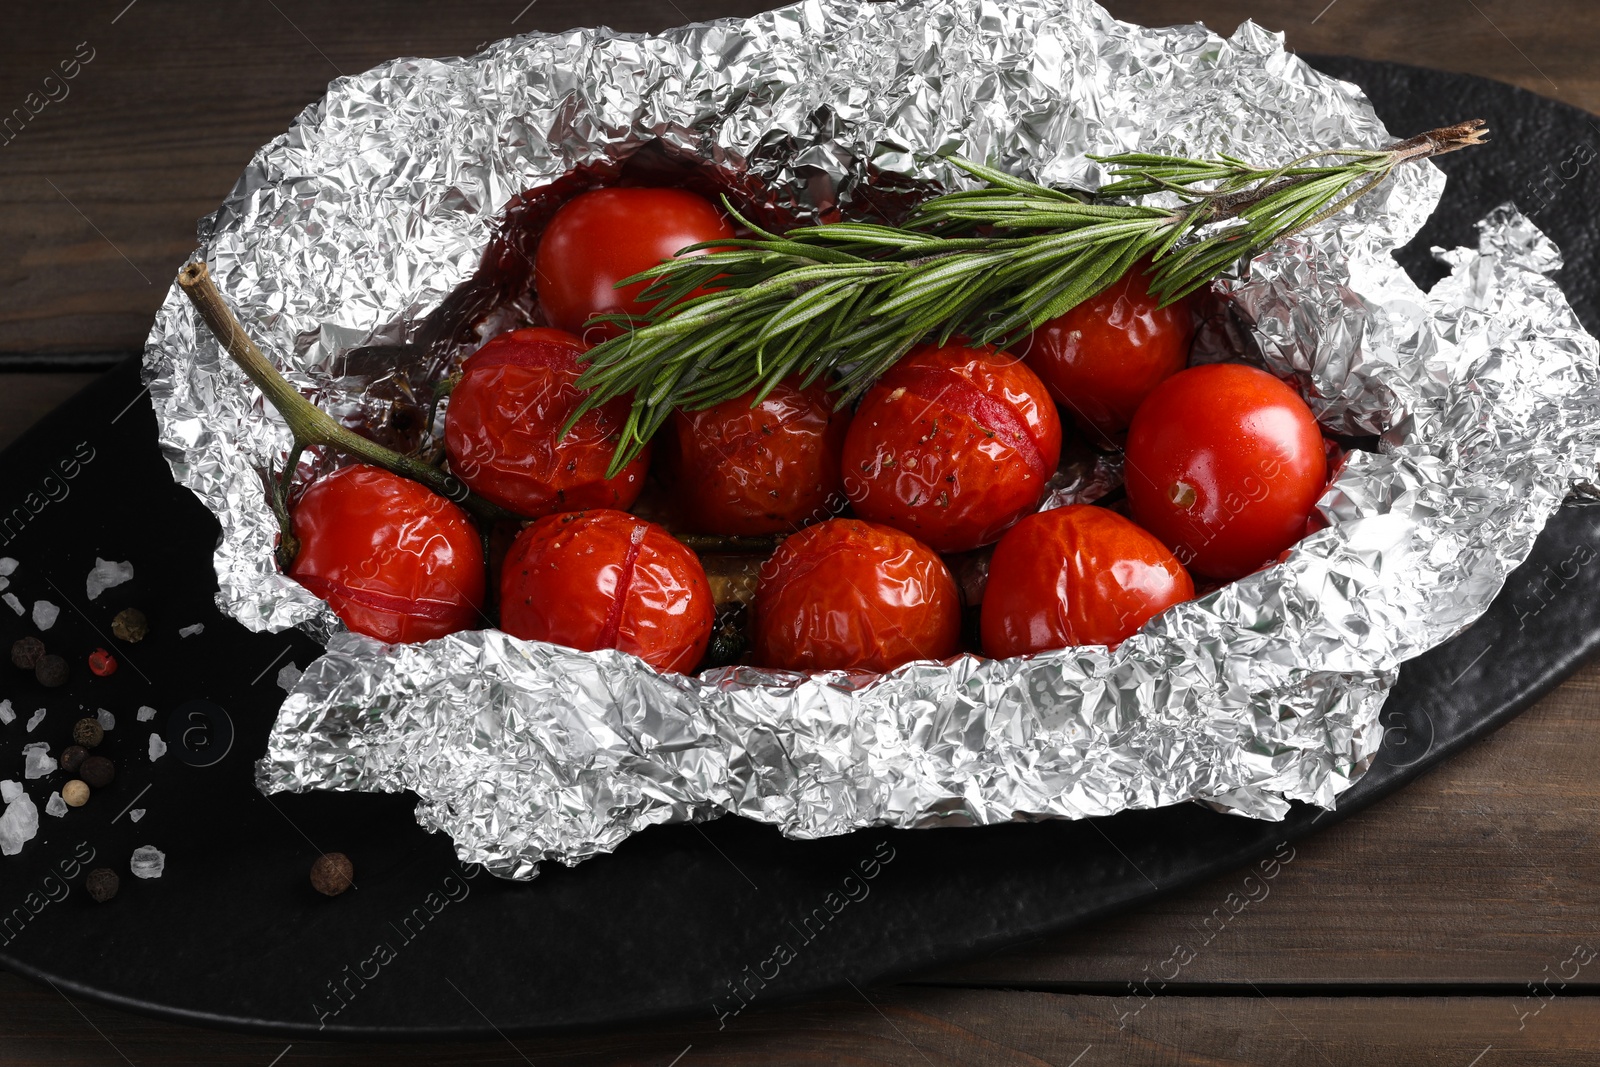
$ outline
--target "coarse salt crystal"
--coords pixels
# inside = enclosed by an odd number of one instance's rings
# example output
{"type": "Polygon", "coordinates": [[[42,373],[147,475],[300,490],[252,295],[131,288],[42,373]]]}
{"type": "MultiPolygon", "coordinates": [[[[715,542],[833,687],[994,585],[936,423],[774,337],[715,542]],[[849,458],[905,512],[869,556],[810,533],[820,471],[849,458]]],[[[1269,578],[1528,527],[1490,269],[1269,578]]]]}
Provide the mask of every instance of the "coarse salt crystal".
{"type": "Polygon", "coordinates": [[[18,562],[15,558],[7,557],[0,557],[0,576],[8,576],[14,572],[18,566],[18,562]]]}
{"type": "Polygon", "coordinates": [[[106,732],[114,729],[116,721],[114,714],[108,710],[102,708],[97,710],[96,715],[98,723],[106,732]]]}
{"type": "Polygon", "coordinates": [[[204,631],[205,627],[203,623],[198,623],[180,628],[178,632],[181,638],[200,634],[204,631]]]}
{"type": "Polygon", "coordinates": [[[89,573],[86,580],[86,589],[88,598],[93,601],[105,590],[122,584],[131,579],[134,572],[130,563],[108,561],[97,557],[93,568],[89,573]]]}
{"type": "Polygon", "coordinates": [[[26,610],[19,598],[14,593],[6,592],[1,599],[19,616],[25,615],[26,610]]]}
{"type": "Polygon", "coordinates": [[[46,804],[45,810],[47,814],[57,817],[64,816],[68,810],[68,806],[59,792],[52,792],[46,804]]]}
{"type": "Polygon", "coordinates": [[[15,855],[20,852],[23,845],[37,834],[39,823],[39,812],[32,799],[24,793],[9,803],[0,818],[0,854],[15,855]]]}
{"type": "Polygon", "coordinates": [[[27,732],[32,732],[44,719],[46,715],[46,709],[40,708],[34,712],[27,722],[26,727],[27,732]]]}
{"type": "Polygon", "coordinates": [[[10,699],[0,701],[0,724],[9,724],[15,720],[16,716],[15,710],[10,699]]]}
{"type": "Polygon", "coordinates": [[[159,734],[153,733],[149,736],[148,753],[148,757],[152,762],[158,759],[166,753],[167,749],[166,744],[159,734]]]}
{"type": "Polygon", "coordinates": [[[145,706],[141,706],[138,710],[136,716],[138,722],[146,722],[152,720],[155,716],[157,712],[153,707],[145,706]]]}
{"type": "Polygon", "coordinates": [[[59,607],[48,601],[40,600],[33,603],[32,616],[34,624],[42,631],[47,631],[55,624],[60,612],[59,607]]]}
{"type": "Polygon", "coordinates": [[[24,762],[24,778],[30,780],[43,777],[57,769],[57,761],[49,755],[49,745],[45,742],[35,742],[23,746],[24,762]]]}
{"type": "Polygon", "coordinates": [[[136,877],[143,879],[152,879],[161,877],[164,869],[164,853],[152,846],[146,845],[135,850],[129,862],[130,872],[136,877]]]}
{"type": "Polygon", "coordinates": [[[9,803],[24,792],[22,784],[14,780],[0,781],[0,802],[9,803]]]}
{"type": "Polygon", "coordinates": [[[302,671],[291,661],[278,672],[277,679],[277,684],[286,691],[291,691],[302,675],[302,671]]]}
{"type": "Polygon", "coordinates": [[[131,821],[138,822],[146,814],[146,809],[138,808],[130,810],[129,814],[131,821]]]}

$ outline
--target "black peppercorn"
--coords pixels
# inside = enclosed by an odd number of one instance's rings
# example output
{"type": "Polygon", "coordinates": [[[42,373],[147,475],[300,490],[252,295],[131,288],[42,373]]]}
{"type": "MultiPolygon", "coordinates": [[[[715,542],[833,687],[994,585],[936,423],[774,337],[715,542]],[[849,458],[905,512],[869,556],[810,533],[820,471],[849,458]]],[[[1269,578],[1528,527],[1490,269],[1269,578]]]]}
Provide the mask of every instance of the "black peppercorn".
{"type": "Polygon", "coordinates": [[[71,745],[64,749],[60,755],[58,765],[60,769],[70,774],[76,774],[88,754],[87,749],[79,745],[71,745]]]}
{"type": "Polygon", "coordinates": [[[342,893],[353,884],[353,866],[346,854],[335,852],[321,855],[313,864],[310,871],[310,879],[313,886],[318,892],[328,896],[336,896],[342,893]]]}
{"type": "Polygon", "coordinates": [[[112,761],[103,756],[91,755],[84,759],[78,772],[80,777],[91,786],[97,789],[107,787],[115,779],[116,769],[112,761]]]}
{"type": "Polygon", "coordinates": [[[130,643],[138,643],[148,634],[148,621],[143,612],[136,608],[125,608],[112,619],[112,632],[117,639],[130,643]]]}
{"type": "Polygon", "coordinates": [[[104,731],[97,719],[93,717],[86,717],[77,721],[73,730],[73,738],[74,742],[87,748],[94,748],[104,740],[104,731]]]}
{"type": "Polygon", "coordinates": [[[41,657],[35,669],[36,680],[42,685],[48,687],[58,687],[66,684],[69,679],[70,671],[66,660],[60,655],[51,654],[41,657]]]}
{"type": "Polygon", "coordinates": [[[42,641],[36,637],[26,636],[15,641],[11,649],[11,660],[16,667],[26,670],[36,670],[40,662],[46,655],[45,647],[42,641]]]}
{"type": "Polygon", "coordinates": [[[104,903],[115,897],[120,887],[120,879],[116,872],[109,868],[97,868],[89,872],[84,885],[90,897],[97,902],[104,903]]]}

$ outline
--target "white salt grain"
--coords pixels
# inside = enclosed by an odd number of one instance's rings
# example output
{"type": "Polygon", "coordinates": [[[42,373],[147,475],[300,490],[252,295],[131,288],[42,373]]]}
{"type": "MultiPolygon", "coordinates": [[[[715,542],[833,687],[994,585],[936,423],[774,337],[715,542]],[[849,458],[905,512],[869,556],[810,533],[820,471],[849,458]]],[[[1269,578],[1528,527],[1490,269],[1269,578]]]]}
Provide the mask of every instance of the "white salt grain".
{"type": "Polygon", "coordinates": [[[129,862],[130,872],[136,877],[143,879],[152,879],[161,877],[164,867],[165,854],[152,846],[146,845],[135,850],[129,862]]]}
{"type": "Polygon", "coordinates": [[[139,808],[137,809],[132,809],[129,813],[131,821],[138,822],[146,814],[146,809],[139,808]]]}
{"type": "Polygon", "coordinates": [[[14,780],[0,781],[0,802],[9,803],[24,792],[24,786],[14,780]]]}
{"type": "Polygon", "coordinates": [[[114,729],[116,721],[115,716],[111,712],[106,709],[97,709],[96,717],[99,724],[104,731],[110,731],[114,729]]]}
{"type": "Polygon", "coordinates": [[[53,626],[59,615],[60,608],[48,601],[40,600],[33,603],[32,614],[32,620],[40,631],[47,631],[53,626]]]}
{"type": "Polygon", "coordinates": [[[203,623],[198,623],[180,628],[178,632],[181,638],[200,634],[204,631],[205,627],[203,623]]]}
{"type": "Polygon", "coordinates": [[[0,724],[4,724],[8,725],[15,720],[16,716],[15,710],[10,699],[0,701],[0,724]]]}
{"type": "Polygon", "coordinates": [[[16,559],[9,557],[0,557],[0,576],[8,576],[16,570],[18,563],[16,559]]]}
{"type": "Polygon", "coordinates": [[[166,753],[167,749],[167,745],[159,734],[153,733],[149,736],[148,753],[148,757],[152,762],[158,759],[166,753]]]}
{"type": "Polygon", "coordinates": [[[155,716],[157,712],[153,707],[145,706],[141,706],[138,710],[136,716],[138,722],[146,722],[152,720],[155,716]]]}
{"type": "Polygon", "coordinates": [[[276,680],[278,685],[286,691],[291,691],[302,675],[302,671],[291,661],[278,672],[276,680]]]}
{"type": "Polygon", "coordinates": [[[49,745],[44,742],[29,743],[23,747],[24,761],[24,778],[30,780],[43,777],[57,769],[57,761],[49,755],[49,745]]]}
{"type": "Polygon", "coordinates": [[[23,845],[37,834],[39,823],[39,812],[33,801],[24,793],[9,803],[0,818],[0,854],[15,855],[20,852],[23,845]]]}
{"type": "Polygon", "coordinates": [[[19,616],[26,614],[26,609],[18,597],[13,593],[8,592],[3,595],[3,601],[19,616]]]}
{"type": "Polygon", "coordinates": [[[130,563],[108,561],[97,557],[93,568],[89,573],[86,580],[86,591],[89,599],[94,600],[105,590],[122,584],[133,577],[133,569],[130,563]]]}
{"type": "Polygon", "coordinates": [[[46,804],[45,810],[47,814],[57,817],[64,816],[68,810],[68,806],[59,792],[52,792],[46,804]]]}
{"type": "Polygon", "coordinates": [[[27,732],[32,732],[44,719],[46,715],[46,709],[40,708],[34,712],[27,722],[26,727],[27,732]]]}

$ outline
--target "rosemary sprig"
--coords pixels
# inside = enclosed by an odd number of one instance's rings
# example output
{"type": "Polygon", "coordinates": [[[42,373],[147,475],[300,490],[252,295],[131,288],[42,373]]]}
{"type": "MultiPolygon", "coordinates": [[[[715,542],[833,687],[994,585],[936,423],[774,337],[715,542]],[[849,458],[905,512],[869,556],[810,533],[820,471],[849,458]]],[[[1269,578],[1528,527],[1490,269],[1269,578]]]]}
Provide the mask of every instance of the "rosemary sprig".
{"type": "Polygon", "coordinates": [[[1094,194],[1044,187],[959,158],[949,161],[983,182],[985,187],[939,195],[918,206],[900,227],[848,221],[771,234],[741,219],[754,237],[694,246],[673,259],[623,282],[649,281],[641,297],[657,304],[643,322],[607,317],[630,330],[591,349],[579,385],[592,390],[578,414],[627,393],[634,399],[612,470],[620,470],[676,409],[702,409],[753,391],[760,399],[782,378],[798,374],[806,385],[831,375],[843,406],[923,339],[960,337],[1005,346],[1108,287],[1143,257],[1151,260],[1149,291],[1168,302],[1182,298],[1277,241],[1334,215],[1383,182],[1397,165],[1479,144],[1487,131],[1481,119],[1421,134],[1383,149],[1319,150],[1269,169],[1227,155],[1207,160],[1141,153],[1097,157],[1114,179],[1094,194]],[[1166,193],[1173,207],[1115,202],[1166,193]]]}

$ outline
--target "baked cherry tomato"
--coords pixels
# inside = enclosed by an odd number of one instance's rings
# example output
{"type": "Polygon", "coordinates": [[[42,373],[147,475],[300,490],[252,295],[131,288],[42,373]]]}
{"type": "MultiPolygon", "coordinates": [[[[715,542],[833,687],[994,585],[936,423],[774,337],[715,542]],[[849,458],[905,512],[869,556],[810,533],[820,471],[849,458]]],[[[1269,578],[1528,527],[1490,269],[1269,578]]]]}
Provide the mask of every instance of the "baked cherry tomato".
{"type": "Polygon", "coordinates": [[[480,496],[524,517],[541,517],[552,512],[593,507],[628,508],[641,492],[649,462],[649,446],[614,478],[605,477],[629,410],[629,400],[621,396],[586,414],[564,437],[559,433],[585,393],[574,384],[582,371],[577,357],[589,347],[572,334],[548,328],[527,328],[496,336],[465,361],[460,380],[451,394],[445,420],[445,442],[452,472],[480,496]]]}
{"type": "Polygon", "coordinates": [[[1308,406],[1294,390],[1262,370],[1233,363],[1193,367],[1169,378],[1151,393],[1134,417],[1126,443],[1125,484],[1132,517],[1173,549],[1180,561],[1197,574],[1228,581],[1252,572],[1301,538],[1327,479],[1326,453],[1320,431],[1308,406]]]}
{"type": "Polygon", "coordinates": [[[939,555],[910,536],[889,527],[853,519],[831,519],[788,537],[763,569],[754,604],[753,641],[756,662],[761,666],[797,670],[855,670],[884,672],[916,659],[943,659],[959,651],[960,601],[954,581],[939,555]]]}
{"type": "Polygon", "coordinates": [[[300,584],[327,602],[351,630],[391,643],[424,641],[486,624],[480,613],[486,581],[480,535],[461,508],[416,482],[369,465],[353,465],[336,471],[311,484],[292,511],[292,529],[301,546],[288,574],[300,584]]]}
{"type": "Polygon", "coordinates": [[[851,424],[844,446],[844,485],[859,517],[902,529],[941,552],[963,551],[989,543],[1039,504],[1059,460],[1061,436],[1059,417],[1043,383],[1020,359],[995,347],[920,346],[894,366],[867,391],[851,424]]]}
{"type": "Polygon", "coordinates": [[[1186,366],[1195,328],[1188,299],[1162,307],[1158,298],[1149,294],[1149,261],[1142,261],[1103,292],[1040,327],[1016,351],[1026,352],[1026,362],[1048,386],[1050,393],[1085,434],[1102,445],[1120,444],[1139,405],[1158,384],[1186,366]]]}
{"type": "Polygon", "coordinates": [[[842,510],[843,500],[840,467],[844,437],[850,420],[848,411],[834,411],[836,398],[821,382],[802,389],[795,380],[784,380],[753,408],[748,394],[700,411],[675,411],[664,450],[664,480],[686,525],[708,532],[727,535],[757,535],[788,532],[842,510]]]}
{"type": "Polygon", "coordinates": [[[1150,533],[1108,509],[1086,505],[1073,505],[1028,515],[1004,535],[993,552],[981,614],[981,634],[985,654],[1002,658],[1077,645],[1118,645],[1166,607],[1194,597],[1193,581],[1171,551],[1150,533]]]}
{"type": "Polygon", "coordinates": [[[501,570],[501,627],[519,638],[551,642],[584,651],[615,648],[638,656],[659,671],[692,671],[706,650],[714,620],[714,606],[704,570],[696,554],[659,526],[622,511],[600,509],[549,516],[525,528],[513,543],[501,570]]]}
{"type": "Polygon", "coordinates": [[[535,280],[539,302],[548,324],[597,342],[621,331],[607,324],[585,325],[593,316],[604,313],[641,315],[650,309],[636,299],[645,286],[639,282],[617,290],[617,282],[669,259],[691,244],[735,237],[732,227],[713,202],[681,189],[628,187],[591,190],[578,196],[560,208],[547,225],[535,254],[535,280]]]}

